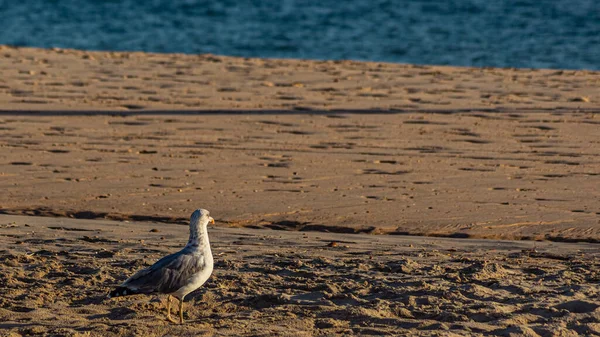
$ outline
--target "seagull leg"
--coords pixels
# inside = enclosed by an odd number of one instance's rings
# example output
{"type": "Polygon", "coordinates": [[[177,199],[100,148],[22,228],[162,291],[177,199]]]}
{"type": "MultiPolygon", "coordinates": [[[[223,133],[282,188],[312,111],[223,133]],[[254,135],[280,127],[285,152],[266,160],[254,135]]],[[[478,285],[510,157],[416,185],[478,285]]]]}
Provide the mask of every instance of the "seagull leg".
{"type": "Polygon", "coordinates": [[[170,322],[175,323],[177,323],[177,321],[171,317],[171,309],[170,311],[171,303],[171,295],[168,295],[167,300],[167,318],[170,322]]]}
{"type": "Polygon", "coordinates": [[[181,324],[185,323],[184,322],[183,317],[183,306],[184,296],[182,296],[181,300],[180,298],[179,307],[180,323],[181,324]]]}

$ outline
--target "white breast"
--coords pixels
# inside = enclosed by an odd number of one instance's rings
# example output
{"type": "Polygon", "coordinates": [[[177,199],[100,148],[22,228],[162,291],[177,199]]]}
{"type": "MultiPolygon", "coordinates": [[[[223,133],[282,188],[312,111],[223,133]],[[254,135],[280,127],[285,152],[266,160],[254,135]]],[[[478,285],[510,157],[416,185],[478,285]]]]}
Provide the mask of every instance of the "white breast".
{"type": "Polygon", "coordinates": [[[170,295],[172,295],[178,298],[182,298],[193,291],[197,289],[201,286],[208,280],[212,273],[214,265],[212,255],[210,254],[205,257],[205,263],[204,267],[199,272],[195,274],[186,282],[188,283],[170,295]]]}

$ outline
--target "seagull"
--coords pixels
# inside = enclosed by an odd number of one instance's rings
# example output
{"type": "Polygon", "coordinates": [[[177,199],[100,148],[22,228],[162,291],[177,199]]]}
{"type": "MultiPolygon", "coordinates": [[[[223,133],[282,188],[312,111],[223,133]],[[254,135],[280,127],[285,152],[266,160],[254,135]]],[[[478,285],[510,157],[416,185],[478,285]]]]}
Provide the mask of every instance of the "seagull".
{"type": "Polygon", "coordinates": [[[173,323],[177,323],[171,316],[171,297],[179,299],[179,323],[183,325],[183,303],[185,296],[202,286],[209,278],[213,270],[214,263],[207,232],[207,226],[209,222],[214,224],[214,220],[206,209],[197,209],[191,214],[189,240],[184,248],[178,252],[164,257],[151,266],[136,273],[108,294],[108,298],[140,294],[147,294],[158,293],[167,294],[167,319],[173,323]]]}

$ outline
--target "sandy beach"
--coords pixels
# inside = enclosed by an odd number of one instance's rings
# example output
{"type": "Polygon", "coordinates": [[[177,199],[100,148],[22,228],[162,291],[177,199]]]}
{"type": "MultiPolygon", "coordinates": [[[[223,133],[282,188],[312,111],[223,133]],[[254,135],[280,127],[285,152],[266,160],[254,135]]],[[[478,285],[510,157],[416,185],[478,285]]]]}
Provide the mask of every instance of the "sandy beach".
{"type": "Polygon", "coordinates": [[[201,205],[218,214],[221,225],[349,232],[388,233],[510,239],[537,239],[597,242],[600,238],[598,184],[600,177],[598,126],[599,74],[594,72],[432,67],[369,63],[247,59],[226,57],[129,53],[102,53],[3,47],[0,68],[1,141],[0,186],[7,192],[0,196],[2,213],[98,218],[186,222],[190,212],[201,205]]]}
{"type": "Polygon", "coordinates": [[[567,336],[600,334],[598,258],[600,237],[600,132],[600,72],[422,66],[345,61],[271,60],[198,55],[92,52],[5,47],[0,47],[0,221],[0,290],[0,335],[260,335],[437,335],[567,336]],[[179,327],[163,320],[162,297],[131,297],[105,301],[107,291],[131,273],[185,244],[189,214],[198,207],[208,208],[217,221],[212,233],[216,263],[215,276],[186,302],[190,324],[179,327]]]}

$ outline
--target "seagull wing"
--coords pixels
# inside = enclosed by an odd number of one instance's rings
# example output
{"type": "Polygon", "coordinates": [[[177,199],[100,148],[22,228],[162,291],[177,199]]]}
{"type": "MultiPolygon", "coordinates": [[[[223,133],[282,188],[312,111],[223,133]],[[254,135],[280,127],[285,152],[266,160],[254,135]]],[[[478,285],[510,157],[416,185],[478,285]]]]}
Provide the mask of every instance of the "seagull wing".
{"type": "Polygon", "coordinates": [[[134,293],[152,293],[156,292],[165,293],[171,293],[179,289],[188,283],[192,276],[201,271],[205,265],[205,257],[200,254],[192,254],[184,250],[164,257],[148,268],[139,271],[124,282],[120,287],[129,289],[134,293]]]}

